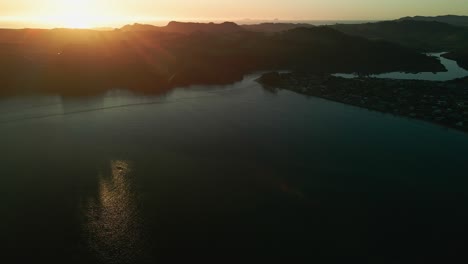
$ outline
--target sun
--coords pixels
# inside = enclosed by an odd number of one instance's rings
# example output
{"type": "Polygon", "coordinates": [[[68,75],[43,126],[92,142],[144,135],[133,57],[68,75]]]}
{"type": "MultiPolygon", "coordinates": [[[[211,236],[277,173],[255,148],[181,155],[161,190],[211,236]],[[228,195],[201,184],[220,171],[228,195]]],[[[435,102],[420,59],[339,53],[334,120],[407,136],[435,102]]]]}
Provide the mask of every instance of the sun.
{"type": "Polygon", "coordinates": [[[57,1],[53,1],[50,7],[49,13],[46,18],[47,23],[51,24],[57,27],[78,28],[88,28],[97,26],[104,22],[103,18],[105,15],[102,9],[95,3],[99,1],[87,0],[61,0],[57,1]]]}
{"type": "Polygon", "coordinates": [[[71,15],[60,17],[59,17],[57,22],[63,27],[70,28],[89,28],[95,26],[97,26],[93,20],[85,15],[77,14],[69,14],[71,15]]]}

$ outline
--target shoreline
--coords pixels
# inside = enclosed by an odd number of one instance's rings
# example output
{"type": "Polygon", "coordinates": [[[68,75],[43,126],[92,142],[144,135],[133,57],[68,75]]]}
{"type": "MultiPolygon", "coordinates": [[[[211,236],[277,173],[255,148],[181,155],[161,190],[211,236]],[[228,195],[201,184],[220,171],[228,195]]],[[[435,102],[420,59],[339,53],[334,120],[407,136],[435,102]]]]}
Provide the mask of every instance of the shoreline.
{"type": "Polygon", "coordinates": [[[262,75],[257,81],[266,89],[274,92],[278,89],[289,90],[300,94],[317,97],[341,103],[384,113],[428,122],[468,133],[468,78],[458,79],[451,81],[398,80],[394,79],[363,78],[349,79],[327,75],[319,75],[311,73],[298,72],[288,73],[269,72],[262,75]]]}

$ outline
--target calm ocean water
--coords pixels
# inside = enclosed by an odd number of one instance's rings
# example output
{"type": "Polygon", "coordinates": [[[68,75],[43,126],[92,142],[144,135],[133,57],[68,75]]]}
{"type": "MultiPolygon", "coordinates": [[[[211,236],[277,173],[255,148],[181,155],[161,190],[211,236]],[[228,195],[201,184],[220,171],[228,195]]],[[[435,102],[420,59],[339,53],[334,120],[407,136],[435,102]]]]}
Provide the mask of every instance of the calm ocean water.
{"type": "Polygon", "coordinates": [[[181,257],[204,256],[203,260],[228,256],[247,257],[254,255],[266,257],[293,256],[320,263],[357,260],[375,263],[421,263],[435,256],[455,256],[464,254],[467,242],[468,200],[466,187],[468,182],[468,135],[427,123],[393,116],[284,91],[272,94],[253,81],[259,75],[248,75],[241,82],[224,86],[196,86],[176,89],[163,96],[143,96],[117,90],[94,98],[66,98],[51,96],[4,98],[0,101],[0,196],[2,251],[19,263],[29,258],[65,263],[153,263],[164,256],[181,257]]]}

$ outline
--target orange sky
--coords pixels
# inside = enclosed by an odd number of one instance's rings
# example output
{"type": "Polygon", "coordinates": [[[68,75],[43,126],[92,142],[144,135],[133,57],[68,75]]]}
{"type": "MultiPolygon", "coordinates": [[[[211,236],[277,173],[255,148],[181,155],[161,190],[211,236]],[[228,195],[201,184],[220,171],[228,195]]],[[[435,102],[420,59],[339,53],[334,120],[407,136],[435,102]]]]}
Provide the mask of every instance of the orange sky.
{"type": "Polygon", "coordinates": [[[0,0],[0,22],[14,24],[45,26],[50,27],[78,27],[117,26],[132,22],[180,20],[238,20],[247,18],[254,19],[313,20],[376,20],[391,19],[411,15],[434,15],[449,14],[468,15],[468,0],[286,0],[189,0],[173,0],[169,1],[153,0],[16,0],[9,1],[0,0]]]}

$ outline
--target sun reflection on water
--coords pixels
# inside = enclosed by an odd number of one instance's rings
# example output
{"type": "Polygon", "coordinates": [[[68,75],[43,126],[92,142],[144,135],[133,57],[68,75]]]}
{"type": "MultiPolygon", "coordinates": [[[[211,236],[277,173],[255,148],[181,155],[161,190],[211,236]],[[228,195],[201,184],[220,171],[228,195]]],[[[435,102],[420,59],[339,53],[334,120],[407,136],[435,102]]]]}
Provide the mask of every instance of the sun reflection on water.
{"type": "Polygon", "coordinates": [[[99,185],[98,195],[87,203],[86,212],[87,219],[85,229],[91,247],[99,257],[107,263],[129,263],[135,261],[137,257],[141,256],[142,245],[141,232],[141,223],[138,212],[136,195],[132,186],[132,167],[130,162],[121,160],[111,161],[109,175],[101,175],[99,185]]]}

